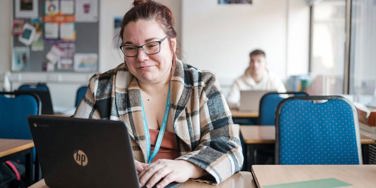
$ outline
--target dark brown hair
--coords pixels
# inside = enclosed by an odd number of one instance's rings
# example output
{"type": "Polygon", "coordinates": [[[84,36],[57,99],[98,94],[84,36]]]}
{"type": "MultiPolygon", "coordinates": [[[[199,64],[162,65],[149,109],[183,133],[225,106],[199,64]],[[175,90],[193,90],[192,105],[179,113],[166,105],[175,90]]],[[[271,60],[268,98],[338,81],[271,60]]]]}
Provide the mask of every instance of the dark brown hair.
{"type": "Polygon", "coordinates": [[[257,55],[261,55],[265,57],[266,57],[266,55],[264,51],[260,49],[256,49],[254,50],[249,53],[249,57],[256,56],[257,55]]]}
{"type": "Polygon", "coordinates": [[[176,32],[173,26],[174,22],[172,11],[167,7],[166,6],[151,0],[134,0],[133,5],[135,6],[128,11],[127,11],[123,18],[121,28],[119,35],[122,40],[123,40],[123,34],[125,26],[130,22],[139,20],[140,19],[146,19],[144,20],[154,19],[159,23],[166,34],[169,38],[176,38],[176,32]]]}

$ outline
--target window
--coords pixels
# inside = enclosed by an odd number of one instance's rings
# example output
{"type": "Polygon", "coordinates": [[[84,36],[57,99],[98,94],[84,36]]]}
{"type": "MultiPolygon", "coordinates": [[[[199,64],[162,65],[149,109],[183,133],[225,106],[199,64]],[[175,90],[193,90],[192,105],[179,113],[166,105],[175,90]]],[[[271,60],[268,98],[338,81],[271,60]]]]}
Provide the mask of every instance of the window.
{"type": "Polygon", "coordinates": [[[310,72],[312,79],[310,87],[307,91],[311,94],[323,95],[336,94],[343,94],[343,88],[345,57],[345,42],[346,36],[345,37],[346,10],[346,0],[324,0],[319,3],[313,5],[312,20],[312,29],[310,67],[310,72]]]}
{"type": "Polygon", "coordinates": [[[349,79],[350,87],[350,94],[354,95],[354,100],[363,104],[376,107],[376,34],[376,0],[352,0],[351,34],[350,55],[350,81],[349,79]]]}

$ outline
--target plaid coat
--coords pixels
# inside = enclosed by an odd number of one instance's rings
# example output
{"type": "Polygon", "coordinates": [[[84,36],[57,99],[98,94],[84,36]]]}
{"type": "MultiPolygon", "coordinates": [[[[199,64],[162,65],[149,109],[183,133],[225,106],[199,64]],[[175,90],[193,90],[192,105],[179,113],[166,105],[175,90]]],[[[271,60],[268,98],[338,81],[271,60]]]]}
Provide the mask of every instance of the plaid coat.
{"type": "MultiPolygon", "coordinates": [[[[171,79],[171,107],[169,117],[177,137],[179,149],[181,156],[176,159],[187,160],[208,172],[210,180],[220,183],[242,168],[243,158],[241,146],[239,138],[239,126],[232,123],[231,113],[220,90],[214,75],[178,61],[177,60],[173,76],[171,79]]],[[[101,119],[119,120],[124,122],[131,138],[131,142],[134,158],[140,161],[145,161],[146,157],[146,143],[144,134],[141,104],[139,98],[140,92],[140,88],[136,79],[126,69],[125,64],[121,64],[116,68],[101,74],[96,74],[90,79],[88,91],[77,109],[75,113],[74,117],[101,119]]]]}

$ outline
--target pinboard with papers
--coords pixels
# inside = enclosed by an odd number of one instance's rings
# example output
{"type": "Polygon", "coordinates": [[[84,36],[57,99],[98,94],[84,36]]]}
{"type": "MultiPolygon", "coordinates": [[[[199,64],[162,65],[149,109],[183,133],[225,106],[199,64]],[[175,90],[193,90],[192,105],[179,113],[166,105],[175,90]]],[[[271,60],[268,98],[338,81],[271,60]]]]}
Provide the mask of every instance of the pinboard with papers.
{"type": "Polygon", "coordinates": [[[99,0],[13,0],[12,39],[12,55],[11,70],[14,72],[41,72],[45,71],[54,72],[98,72],[99,48],[99,0]]]}

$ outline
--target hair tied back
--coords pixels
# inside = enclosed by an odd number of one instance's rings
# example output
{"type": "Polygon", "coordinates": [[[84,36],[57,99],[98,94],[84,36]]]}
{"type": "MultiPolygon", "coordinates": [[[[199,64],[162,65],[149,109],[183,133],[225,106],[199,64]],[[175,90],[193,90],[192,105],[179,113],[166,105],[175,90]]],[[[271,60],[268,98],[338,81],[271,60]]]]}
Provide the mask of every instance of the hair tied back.
{"type": "Polygon", "coordinates": [[[140,5],[145,4],[151,1],[152,0],[134,0],[133,4],[135,7],[140,5]]]}

